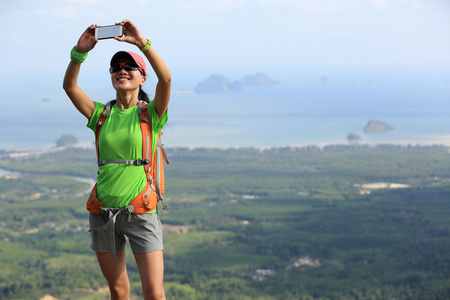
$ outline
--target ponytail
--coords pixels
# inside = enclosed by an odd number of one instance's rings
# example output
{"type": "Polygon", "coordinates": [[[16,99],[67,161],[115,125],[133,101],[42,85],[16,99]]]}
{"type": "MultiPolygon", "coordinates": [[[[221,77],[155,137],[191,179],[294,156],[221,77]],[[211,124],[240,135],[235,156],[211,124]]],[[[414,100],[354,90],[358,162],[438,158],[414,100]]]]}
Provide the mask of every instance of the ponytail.
{"type": "Polygon", "coordinates": [[[146,92],[145,93],[140,85],[139,90],[138,99],[141,100],[142,100],[148,103],[150,102],[150,100],[146,92]]]}

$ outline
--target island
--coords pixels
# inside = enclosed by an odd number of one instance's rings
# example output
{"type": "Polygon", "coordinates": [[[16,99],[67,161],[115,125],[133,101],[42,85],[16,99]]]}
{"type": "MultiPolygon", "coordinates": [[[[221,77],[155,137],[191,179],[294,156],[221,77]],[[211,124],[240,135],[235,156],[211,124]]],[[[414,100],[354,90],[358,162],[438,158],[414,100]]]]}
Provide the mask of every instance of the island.
{"type": "Polygon", "coordinates": [[[349,143],[354,145],[359,143],[361,140],[362,139],[360,135],[354,132],[352,132],[347,135],[347,139],[349,142],[349,143]]]}
{"type": "Polygon", "coordinates": [[[247,87],[264,87],[269,86],[280,85],[280,82],[272,79],[260,71],[259,73],[252,75],[248,75],[241,79],[233,82],[226,77],[220,74],[214,74],[210,75],[207,79],[197,84],[197,85],[194,91],[197,93],[222,92],[233,91],[240,91],[247,87]]]}
{"type": "Polygon", "coordinates": [[[372,134],[390,131],[395,129],[393,126],[383,121],[371,119],[367,124],[364,129],[364,132],[368,134],[372,134]]]}

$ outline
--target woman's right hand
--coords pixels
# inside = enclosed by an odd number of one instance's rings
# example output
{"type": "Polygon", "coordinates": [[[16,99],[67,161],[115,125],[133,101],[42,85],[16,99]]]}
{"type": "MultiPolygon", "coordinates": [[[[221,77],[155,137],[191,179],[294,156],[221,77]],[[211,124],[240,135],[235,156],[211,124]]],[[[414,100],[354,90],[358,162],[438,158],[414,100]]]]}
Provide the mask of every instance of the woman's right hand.
{"type": "Polygon", "coordinates": [[[98,41],[98,39],[95,39],[95,28],[100,27],[99,25],[91,25],[86,29],[80,37],[77,44],[76,49],[76,51],[80,53],[84,53],[88,52],[93,49],[98,41]]]}

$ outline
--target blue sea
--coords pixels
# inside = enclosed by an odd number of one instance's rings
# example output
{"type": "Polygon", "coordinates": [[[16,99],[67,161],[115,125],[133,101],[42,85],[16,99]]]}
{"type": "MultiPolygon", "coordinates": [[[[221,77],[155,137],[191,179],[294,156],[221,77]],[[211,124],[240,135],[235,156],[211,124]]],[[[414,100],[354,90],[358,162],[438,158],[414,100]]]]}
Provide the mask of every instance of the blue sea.
{"type": "MultiPolygon", "coordinates": [[[[192,91],[196,82],[204,80],[208,76],[183,79],[184,73],[177,77],[177,72],[172,72],[174,81],[169,111],[169,121],[164,130],[164,142],[167,147],[271,147],[340,144],[348,144],[347,135],[353,131],[362,137],[361,144],[450,144],[450,76],[440,69],[429,69],[425,71],[403,69],[399,70],[379,70],[375,72],[364,72],[332,70],[325,74],[299,71],[288,73],[265,73],[270,77],[280,80],[281,85],[268,87],[247,88],[239,92],[230,92],[197,94],[192,91]],[[364,128],[370,119],[381,120],[394,126],[395,130],[377,134],[364,134],[364,128]]],[[[94,137],[92,131],[86,127],[87,120],[77,112],[62,89],[62,78],[47,76],[46,80],[27,82],[19,87],[5,88],[1,99],[3,107],[0,124],[0,149],[25,151],[51,149],[62,134],[71,134],[77,137],[81,146],[92,146],[94,137]]],[[[106,102],[114,98],[114,91],[107,79],[100,83],[93,76],[79,83],[94,101],[106,102]]],[[[14,85],[18,81],[13,78],[10,83],[6,80],[3,85],[14,85]]]]}

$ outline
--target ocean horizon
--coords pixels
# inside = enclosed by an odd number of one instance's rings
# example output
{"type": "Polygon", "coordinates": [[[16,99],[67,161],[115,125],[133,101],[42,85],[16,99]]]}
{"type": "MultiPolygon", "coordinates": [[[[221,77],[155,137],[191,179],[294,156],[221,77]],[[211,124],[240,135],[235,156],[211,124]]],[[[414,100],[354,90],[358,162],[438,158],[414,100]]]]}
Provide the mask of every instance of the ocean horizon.
{"type": "MultiPolygon", "coordinates": [[[[279,86],[245,88],[238,92],[207,93],[199,94],[192,92],[195,86],[192,78],[174,83],[169,108],[169,120],[163,131],[163,140],[166,147],[204,147],[227,148],[253,147],[260,148],[315,145],[348,144],[347,135],[352,132],[361,136],[360,144],[401,144],[424,145],[439,144],[450,145],[450,83],[444,72],[412,73],[404,70],[390,73],[358,75],[350,72],[345,74],[315,75],[301,77],[294,74],[284,77],[279,86]],[[376,134],[365,134],[364,127],[372,119],[383,121],[393,126],[394,130],[376,134]]],[[[33,151],[50,149],[54,147],[58,138],[64,134],[72,134],[80,140],[76,146],[93,147],[94,133],[86,127],[87,121],[74,107],[61,88],[61,77],[32,85],[18,95],[7,91],[2,97],[6,106],[1,119],[0,134],[1,132],[0,149],[10,151],[33,151]]],[[[94,101],[105,103],[114,98],[114,91],[107,81],[99,88],[95,88],[90,77],[82,82],[83,88],[94,101]]],[[[270,77],[277,80],[277,76],[266,73],[270,77]]]]}

